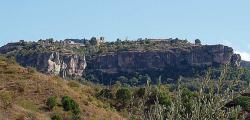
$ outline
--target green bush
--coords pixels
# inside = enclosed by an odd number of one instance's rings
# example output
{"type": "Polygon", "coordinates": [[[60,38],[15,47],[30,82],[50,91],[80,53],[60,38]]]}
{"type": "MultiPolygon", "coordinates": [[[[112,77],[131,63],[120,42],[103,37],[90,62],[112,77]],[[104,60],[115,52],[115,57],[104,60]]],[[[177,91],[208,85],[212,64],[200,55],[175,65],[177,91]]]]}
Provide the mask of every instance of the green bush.
{"type": "Polygon", "coordinates": [[[181,100],[183,104],[184,109],[185,107],[185,114],[191,114],[193,110],[192,106],[195,106],[192,104],[196,104],[193,102],[193,99],[196,99],[197,96],[198,95],[192,92],[188,89],[186,88],[184,88],[182,89],[181,100]]]}
{"type": "Polygon", "coordinates": [[[130,101],[132,97],[132,94],[130,90],[126,88],[121,88],[123,89],[119,89],[116,93],[116,98],[120,101],[124,103],[122,104],[124,104],[130,101]]]}
{"type": "Polygon", "coordinates": [[[236,98],[235,97],[234,102],[237,104],[235,105],[240,105],[243,109],[248,110],[250,110],[250,97],[246,96],[240,96],[236,98]]]}
{"type": "Polygon", "coordinates": [[[163,106],[167,107],[171,105],[171,99],[168,93],[164,91],[154,90],[153,90],[149,97],[149,100],[146,102],[150,105],[153,105],[157,103],[158,103],[163,106]]]}
{"type": "Polygon", "coordinates": [[[146,89],[145,88],[141,88],[139,89],[135,92],[134,96],[141,98],[145,96],[146,92],[146,89]]]}
{"type": "Polygon", "coordinates": [[[62,100],[61,100],[63,107],[65,111],[70,111],[71,110],[74,115],[79,115],[80,113],[80,109],[78,104],[72,99],[68,96],[66,96],[62,97],[62,100]]]}
{"type": "Polygon", "coordinates": [[[98,98],[103,98],[112,99],[113,97],[112,91],[108,89],[102,89],[97,95],[98,98]]]}
{"type": "Polygon", "coordinates": [[[63,120],[63,117],[59,114],[56,113],[51,116],[51,120],[63,120]]]}
{"type": "Polygon", "coordinates": [[[164,92],[160,92],[158,95],[158,99],[160,104],[166,106],[167,107],[171,105],[171,99],[168,93],[164,92]]]}
{"type": "Polygon", "coordinates": [[[61,101],[64,109],[66,111],[71,111],[73,113],[72,118],[72,120],[80,120],[81,119],[80,116],[80,110],[79,106],[73,99],[68,96],[63,96],[61,101]]]}
{"type": "Polygon", "coordinates": [[[68,96],[63,96],[61,100],[62,105],[65,111],[67,111],[71,110],[73,105],[72,106],[72,102],[73,100],[68,96]]]}
{"type": "Polygon", "coordinates": [[[56,98],[55,96],[49,96],[51,97],[47,98],[46,104],[49,110],[51,110],[57,105],[56,98]]]}
{"type": "Polygon", "coordinates": [[[72,106],[72,112],[76,115],[78,115],[80,112],[79,106],[74,100],[71,101],[72,103],[71,102],[72,106]]]}

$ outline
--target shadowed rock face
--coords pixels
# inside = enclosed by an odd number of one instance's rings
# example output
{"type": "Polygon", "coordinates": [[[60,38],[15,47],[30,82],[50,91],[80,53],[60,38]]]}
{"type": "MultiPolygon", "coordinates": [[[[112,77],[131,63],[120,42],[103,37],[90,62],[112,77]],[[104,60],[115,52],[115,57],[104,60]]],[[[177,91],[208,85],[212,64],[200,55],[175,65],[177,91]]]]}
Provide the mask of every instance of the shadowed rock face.
{"type": "Polygon", "coordinates": [[[40,53],[25,55],[17,55],[16,58],[19,63],[24,66],[30,66],[35,68],[39,71],[45,73],[56,75],[60,75],[62,77],[74,77],[79,76],[80,78],[83,74],[84,70],[86,67],[86,62],[85,57],[81,57],[77,55],[72,55],[60,54],[57,52],[53,52],[51,53],[40,53]]]}
{"type": "MultiPolygon", "coordinates": [[[[197,45],[185,43],[185,44],[180,41],[174,41],[179,43],[174,44],[167,41],[163,41],[163,43],[159,43],[155,42],[157,46],[161,45],[159,49],[154,48],[147,51],[143,49],[136,49],[132,51],[110,52],[103,54],[96,54],[95,57],[89,57],[92,59],[85,60],[85,56],[80,56],[73,52],[48,52],[50,51],[57,51],[55,50],[48,50],[47,47],[53,47],[53,45],[41,47],[47,52],[32,52],[37,49],[40,44],[35,42],[31,43],[20,42],[16,43],[10,43],[0,48],[0,53],[5,54],[14,55],[19,63],[24,66],[30,66],[35,68],[39,71],[45,73],[56,75],[60,75],[62,77],[73,77],[77,76],[79,77],[83,76],[84,71],[95,74],[102,77],[103,73],[109,77],[108,75],[115,74],[131,73],[140,72],[147,74],[149,73],[156,76],[163,74],[169,74],[168,78],[173,76],[170,75],[176,75],[177,78],[180,75],[188,75],[192,76],[197,69],[201,71],[208,67],[213,66],[223,65],[229,63],[234,66],[239,67],[241,59],[239,55],[233,53],[233,48],[221,45],[197,45]],[[27,54],[26,53],[18,55],[20,50],[26,50],[27,54]],[[86,67],[88,63],[88,67],[86,67]]],[[[135,42],[134,44],[140,44],[135,42]]]]}
{"type": "Polygon", "coordinates": [[[88,69],[92,70],[97,69],[101,70],[103,72],[107,73],[128,72],[132,72],[148,70],[152,69],[157,70],[170,69],[174,67],[175,68],[180,70],[185,69],[189,69],[189,67],[204,67],[229,63],[231,61],[231,57],[236,58],[231,62],[237,63],[240,61],[233,53],[233,49],[229,47],[221,45],[211,45],[209,46],[194,46],[186,48],[174,48],[167,51],[128,51],[113,53],[106,54],[104,55],[100,55],[88,62],[88,69]]]}
{"type": "Polygon", "coordinates": [[[236,67],[240,67],[241,65],[241,58],[240,54],[233,54],[231,58],[231,62],[230,62],[232,66],[236,67]]]}

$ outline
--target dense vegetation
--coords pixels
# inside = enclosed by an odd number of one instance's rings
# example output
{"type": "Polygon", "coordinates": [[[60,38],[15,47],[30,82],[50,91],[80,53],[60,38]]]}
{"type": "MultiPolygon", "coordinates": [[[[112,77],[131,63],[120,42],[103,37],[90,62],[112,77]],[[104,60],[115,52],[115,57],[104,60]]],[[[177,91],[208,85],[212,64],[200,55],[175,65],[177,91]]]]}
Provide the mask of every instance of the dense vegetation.
{"type": "MultiPolygon", "coordinates": [[[[193,120],[208,119],[218,120],[225,119],[249,119],[247,113],[249,109],[250,105],[250,97],[241,95],[242,92],[249,92],[249,86],[239,87],[241,88],[236,87],[241,84],[239,79],[231,80],[227,80],[227,76],[229,67],[224,67],[216,81],[211,79],[211,71],[207,73],[205,77],[201,83],[200,81],[201,86],[195,91],[191,91],[181,82],[182,78],[180,78],[176,89],[171,92],[170,90],[170,86],[166,84],[158,83],[158,85],[152,85],[148,84],[143,87],[123,87],[118,83],[109,89],[105,88],[97,94],[98,96],[101,94],[105,96],[97,98],[107,102],[116,109],[131,119],[138,119],[161,120],[167,119],[174,120],[184,120],[189,119],[193,120]],[[129,96],[132,92],[132,98],[129,96]],[[114,96],[115,93],[116,97],[109,97],[114,96]],[[228,104],[232,102],[235,104],[228,104]],[[239,89],[235,90],[235,87],[239,89]]],[[[237,74],[236,78],[240,78],[240,74],[237,74]]]]}

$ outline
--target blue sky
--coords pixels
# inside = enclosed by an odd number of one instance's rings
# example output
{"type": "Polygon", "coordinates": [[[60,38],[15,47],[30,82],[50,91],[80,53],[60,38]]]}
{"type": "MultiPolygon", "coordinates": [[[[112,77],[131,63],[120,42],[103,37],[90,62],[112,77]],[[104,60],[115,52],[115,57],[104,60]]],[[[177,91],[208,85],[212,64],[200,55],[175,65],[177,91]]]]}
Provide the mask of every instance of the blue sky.
{"type": "Polygon", "coordinates": [[[70,38],[79,38],[95,36],[103,36],[108,40],[115,40],[117,37],[123,39],[127,37],[128,39],[145,38],[178,38],[187,39],[193,42],[197,37],[205,44],[217,44],[222,43],[233,47],[237,52],[242,54],[244,60],[250,60],[250,0],[174,0],[0,0],[0,44],[1,46],[9,42],[17,41],[21,39],[28,40],[35,40],[49,38],[61,39],[70,38]]]}

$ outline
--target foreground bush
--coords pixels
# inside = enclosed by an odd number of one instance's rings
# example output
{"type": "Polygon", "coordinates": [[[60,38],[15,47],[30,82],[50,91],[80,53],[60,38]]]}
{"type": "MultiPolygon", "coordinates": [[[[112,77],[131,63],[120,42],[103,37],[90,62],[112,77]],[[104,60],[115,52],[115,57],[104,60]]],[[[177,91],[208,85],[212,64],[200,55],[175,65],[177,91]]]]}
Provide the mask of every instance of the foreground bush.
{"type": "MultiPolygon", "coordinates": [[[[201,83],[201,86],[197,92],[192,92],[186,89],[180,88],[181,84],[178,84],[177,89],[173,93],[172,100],[171,104],[167,107],[159,101],[166,95],[156,94],[156,100],[154,100],[154,104],[149,107],[147,103],[148,99],[153,99],[150,95],[150,87],[146,87],[147,94],[149,94],[149,97],[146,99],[144,98],[140,100],[135,99],[130,101],[139,101],[140,105],[134,104],[132,106],[136,105],[129,113],[131,119],[162,120],[221,120],[244,120],[246,116],[244,114],[240,106],[232,107],[234,108],[229,108],[225,107],[226,104],[234,99],[238,95],[240,94],[241,90],[235,92],[232,88],[237,85],[240,75],[235,76],[237,79],[233,81],[229,86],[228,83],[226,89],[223,88],[227,82],[225,81],[226,79],[227,68],[226,67],[221,71],[221,75],[219,79],[215,81],[210,80],[210,73],[207,74],[201,83]]],[[[245,97],[236,98],[236,100],[240,104],[245,107],[249,105],[249,99],[245,97]]],[[[245,109],[247,108],[242,107],[245,109]]]]}
{"type": "Polygon", "coordinates": [[[249,111],[250,111],[250,97],[246,96],[240,96],[236,98],[232,101],[234,101],[236,105],[240,105],[244,110],[249,111]]]}
{"type": "Polygon", "coordinates": [[[46,104],[49,110],[51,110],[57,105],[56,98],[57,97],[52,96],[48,98],[46,102],[46,104]]]}
{"type": "Polygon", "coordinates": [[[97,98],[108,99],[112,99],[113,97],[112,91],[108,89],[103,89],[97,94],[97,98]]]}
{"type": "Polygon", "coordinates": [[[51,116],[51,120],[63,120],[63,117],[59,114],[56,113],[51,116]]]}
{"type": "Polygon", "coordinates": [[[71,110],[73,106],[72,101],[72,99],[68,96],[63,96],[61,100],[62,105],[65,111],[67,111],[71,110]]]}
{"type": "Polygon", "coordinates": [[[121,88],[123,89],[119,89],[116,93],[116,98],[124,104],[125,104],[131,100],[132,96],[132,94],[130,90],[126,88],[121,88]]]}
{"type": "Polygon", "coordinates": [[[79,106],[73,99],[68,96],[64,96],[64,98],[63,96],[61,100],[62,104],[62,105],[65,111],[72,111],[73,114],[72,119],[73,120],[80,120],[80,110],[79,106]]]}

